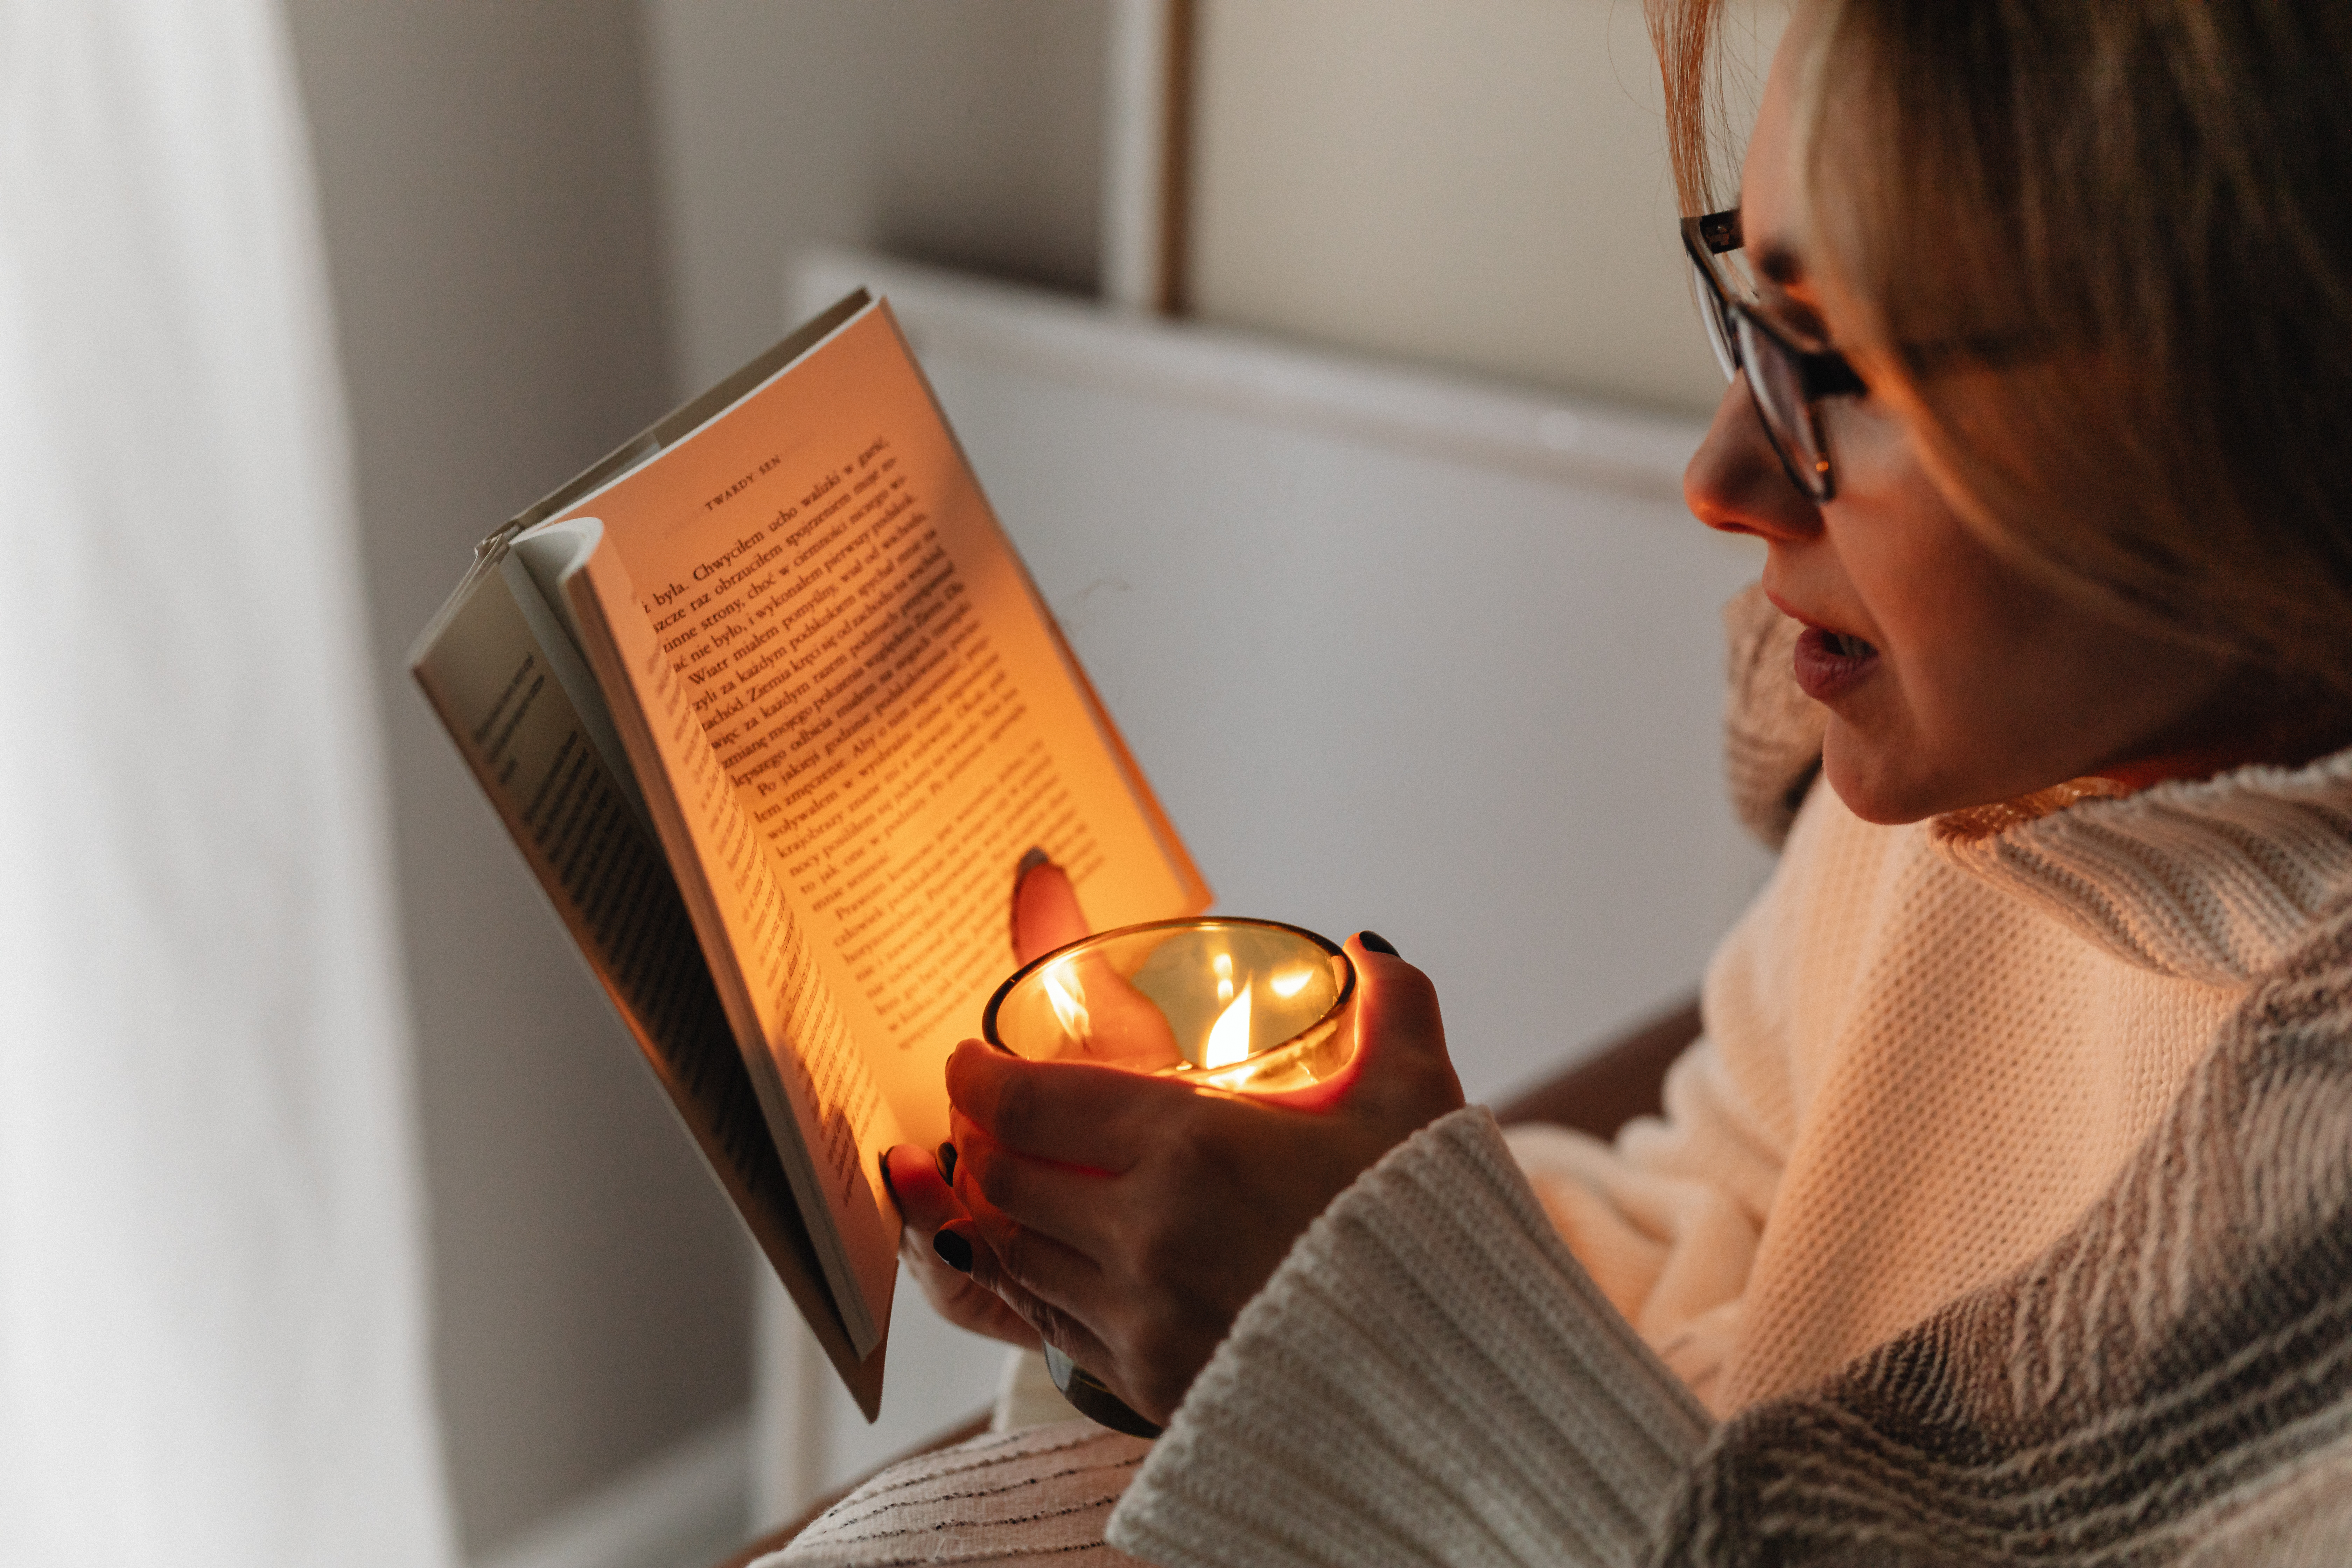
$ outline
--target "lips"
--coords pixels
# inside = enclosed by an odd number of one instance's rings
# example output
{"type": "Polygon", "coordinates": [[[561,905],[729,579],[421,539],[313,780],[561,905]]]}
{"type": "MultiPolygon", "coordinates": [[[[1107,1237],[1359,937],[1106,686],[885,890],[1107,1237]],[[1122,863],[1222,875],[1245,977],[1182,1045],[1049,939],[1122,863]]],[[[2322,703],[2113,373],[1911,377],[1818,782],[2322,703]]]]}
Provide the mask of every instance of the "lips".
{"type": "Polygon", "coordinates": [[[1801,689],[1813,700],[1826,702],[1853,689],[1878,666],[1878,650],[1862,638],[1809,625],[1798,639],[1793,657],[1793,672],[1801,689]]]}

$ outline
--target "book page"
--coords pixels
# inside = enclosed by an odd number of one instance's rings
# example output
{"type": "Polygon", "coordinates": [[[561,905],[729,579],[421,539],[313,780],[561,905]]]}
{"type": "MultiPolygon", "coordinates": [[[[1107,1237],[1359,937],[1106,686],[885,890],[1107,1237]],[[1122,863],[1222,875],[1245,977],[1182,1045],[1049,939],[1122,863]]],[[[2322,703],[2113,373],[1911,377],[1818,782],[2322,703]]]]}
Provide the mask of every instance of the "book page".
{"type": "Polygon", "coordinates": [[[843,1322],[675,880],[635,801],[599,737],[611,731],[598,698],[566,669],[577,660],[562,630],[547,624],[536,586],[492,574],[471,576],[414,661],[417,679],[717,1178],[868,1416],[878,1407],[883,1357],[856,1352],[843,1322]]]}
{"type": "Polygon", "coordinates": [[[604,521],[636,588],[645,621],[772,859],[829,988],[906,1134],[926,1145],[947,1136],[941,1061],[957,1041],[976,1033],[986,996],[1014,967],[1008,911],[1015,865],[1034,845],[1066,867],[1097,928],[1198,911],[1208,894],[1076,668],[953,439],[885,305],[876,304],[729,413],[575,509],[604,521]]]}
{"type": "Polygon", "coordinates": [[[879,1183],[878,1152],[901,1139],[818,970],[812,946],[785,901],[769,854],[695,719],[684,688],[636,605],[632,579],[601,524],[586,520],[530,531],[518,539],[515,552],[569,609],[589,662],[606,689],[634,694],[635,703],[614,703],[612,717],[700,937],[703,953],[731,1022],[853,1342],[863,1355],[881,1341],[896,1278],[897,1215],[879,1183]]]}

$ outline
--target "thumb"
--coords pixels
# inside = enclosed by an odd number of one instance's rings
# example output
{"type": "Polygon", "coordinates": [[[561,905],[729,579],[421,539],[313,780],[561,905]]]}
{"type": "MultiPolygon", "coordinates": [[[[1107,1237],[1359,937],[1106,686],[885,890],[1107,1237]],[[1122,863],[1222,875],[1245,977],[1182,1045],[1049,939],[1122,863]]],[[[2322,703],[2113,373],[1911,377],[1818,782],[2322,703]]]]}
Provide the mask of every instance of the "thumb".
{"type": "Polygon", "coordinates": [[[1089,934],[1090,930],[1066,871],[1047,858],[1043,849],[1033,848],[1024,858],[1017,870],[1012,903],[1012,933],[1017,961],[1024,964],[1089,934]]]}
{"type": "Polygon", "coordinates": [[[1358,971],[1360,992],[1355,1012],[1358,1060],[1378,1063],[1384,1058],[1410,1056],[1442,1064],[1449,1079],[1453,1071],[1446,1053],[1444,1026],[1436,989],[1426,974],[1402,958],[1394,947],[1374,932],[1366,931],[1350,938],[1345,945],[1358,971]]]}
{"type": "MultiPolygon", "coordinates": [[[[1434,1106],[1450,1110],[1465,1102],[1447,1049],[1440,1006],[1433,984],[1375,932],[1361,932],[1343,944],[1357,973],[1357,994],[1351,1008],[1356,1047],[1346,1067],[1325,1082],[1288,1094],[1259,1097],[1299,1110],[1320,1110],[1343,1104],[1378,1115],[1434,1106]]],[[[1431,1118],[1415,1112],[1411,1119],[1415,1126],[1431,1118]]]]}

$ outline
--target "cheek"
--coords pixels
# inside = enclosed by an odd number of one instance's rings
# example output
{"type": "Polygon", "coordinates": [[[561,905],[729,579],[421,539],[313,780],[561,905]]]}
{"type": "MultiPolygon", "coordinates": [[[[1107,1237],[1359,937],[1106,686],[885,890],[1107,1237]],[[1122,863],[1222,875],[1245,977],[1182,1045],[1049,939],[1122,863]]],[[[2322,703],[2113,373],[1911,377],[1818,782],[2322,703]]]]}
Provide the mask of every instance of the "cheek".
{"type": "Polygon", "coordinates": [[[2042,606],[1962,552],[1891,551],[1866,593],[1883,608],[1885,654],[1925,740],[1979,741],[1978,730],[2011,710],[2023,688],[2037,684],[2032,655],[2042,640],[2034,634],[2042,606]]]}
{"type": "Polygon", "coordinates": [[[1870,710],[1851,715],[1879,743],[1905,747],[1917,765],[1929,770],[2012,740],[2023,710],[2059,671],[2042,667],[2055,646],[2049,635],[2055,602],[1979,542],[1923,475],[1915,469],[1839,519],[1839,556],[1876,633],[1888,684],[1870,710]]]}
{"type": "Polygon", "coordinates": [[[1952,654],[1987,634],[2000,616],[1999,598],[1987,568],[1994,564],[1916,466],[1898,460],[1863,470],[1857,477],[1870,479],[1832,506],[1829,533],[1844,573],[1879,635],[1880,648],[1897,665],[1917,673],[1946,664],[1952,654]]]}
{"type": "Polygon", "coordinates": [[[1913,677],[1944,686],[1998,676],[2033,617],[2031,607],[1963,554],[1927,550],[1895,551],[1874,563],[1874,580],[1864,591],[1884,609],[1885,626],[1895,664],[1913,677]]]}
{"type": "Polygon", "coordinates": [[[1874,820],[1898,820],[2013,796],[2088,772],[2144,723],[2147,685],[2161,676],[2152,649],[2126,639],[1990,553],[1954,524],[1954,531],[1927,531],[1890,542],[1853,563],[1858,585],[1880,618],[1888,682],[1873,706],[1847,716],[1845,776],[1866,780],[1874,820]]]}
{"type": "Polygon", "coordinates": [[[1839,432],[1854,477],[1850,516],[1839,519],[1840,554],[1858,593],[1885,638],[1885,648],[1916,682],[1930,683],[1957,702],[1988,695],[1969,687],[2001,673],[2038,641],[2059,606],[2047,592],[1984,543],[1966,522],[1926,458],[1924,444],[1894,409],[1874,403],[1857,409],[1839,432]]]}

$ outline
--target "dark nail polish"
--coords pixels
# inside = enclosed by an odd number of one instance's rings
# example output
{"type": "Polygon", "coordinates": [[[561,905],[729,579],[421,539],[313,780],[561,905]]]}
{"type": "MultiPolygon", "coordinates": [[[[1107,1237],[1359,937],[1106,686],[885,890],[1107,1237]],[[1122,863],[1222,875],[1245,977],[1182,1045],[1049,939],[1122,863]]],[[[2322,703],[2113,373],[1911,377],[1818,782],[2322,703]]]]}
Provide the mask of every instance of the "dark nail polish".
{"type": "Polygon", "coordinates": [[[898,1198],[890,1172],[888,1155],[887,1150],[879,1158],[879,1169],[882,1183],[894,1205],[898,1205],[898,1198]]]}
{"type": "Polygon", "coordinates": [[[933,1243],[934,1250],[941,1259],[957,1271],[967,1274],[971,1273],[973,1258],[971,1246],[967,1239],[956,1232],[943,1229],[935,1233],[933,1243]]]}
{"type": "Polygon", "coordinates": [[[953,1181],[957,1161],[957,1152],[951,1142],[942,1142],[937,1149],[938,1164],[943,1180],[951,1184],[953,1181]]]}
{"type": "Polygon", "coordinates": [[[1051,864],[1050,857],[1043,847],[1033,846],[1022,857],[1016,866],[1015,886],[1031,872],[1051,864]]]}
{"type": "Polygon", "coordinates": [[[1401,956],[1396,947],[1386,939],[1376,932],[1367,930],[1359,932],[1358,940],[1365,949],[1389,956],[1401,956]]]}

